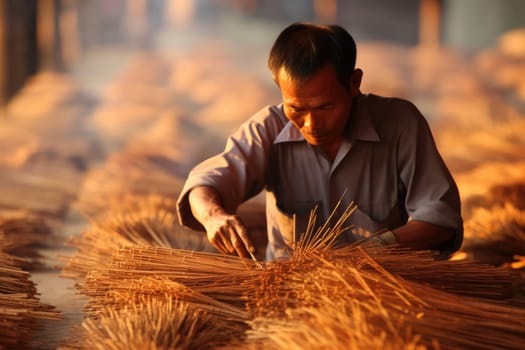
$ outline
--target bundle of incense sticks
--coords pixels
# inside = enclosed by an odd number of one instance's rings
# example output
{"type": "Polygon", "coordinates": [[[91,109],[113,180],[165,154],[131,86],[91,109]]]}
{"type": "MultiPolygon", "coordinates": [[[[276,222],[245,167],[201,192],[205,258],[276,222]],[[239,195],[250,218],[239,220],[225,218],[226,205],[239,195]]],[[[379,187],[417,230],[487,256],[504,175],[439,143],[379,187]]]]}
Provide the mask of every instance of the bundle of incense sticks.
{"type": "Polygon", "coordinates": [[[502,206],[494,206],[489,209],[480,207],[474,210],[471,218],[465,222],[465,240],[462,250],[473,256],[474,259],[495,265],[499,265],[513,261],[515,255],[525,255],[525,210],[519,208],[509,203],[502,206]]]}
{"type": "Polygon", "coordinates": [[[476,297],[496,299],[504,299],[512,296],[515,284],[519,282],[519,277],[516,272],[504,267],[497,267],[472,261],[461,260],[457,261],[445,260],[436,260],[433,251],[416,251],[395,246],[381,247],[356,244],[343,247],[329,251],[326,255],[327,259],[336,260],[342,263],[350,263],[357,264],[363,269],[370,269],[385,270],[395,275],[411,281],[420,282],[448,292],[476,297]]]}
{"type": "Polygon", "coordinates": [[[408,281],[381,268],[367,268],[368,258],[341,261],[319,256],[298,262],[277,263],[261,273],[261,280],[253,282],[255,288],[247,288],[246,298],[249,309],[257,320],[248,338],[262,348],[277,349],[288,340],[289,347],[298,349],[308,345],[316,347],[355,343],[351,348],[360,349],[373,342],[366,337],[380,337],[376,341],[386,340],[392,344],[406,343],[410,349],[416,343],[432,348],[436,343],[448,348],[497,348],[520,349],[525,332],[525,310],[488,299],[475,298],[448,293],[418,282],[408,281]],[[269,324],[276,320],[282,320],[279,329],[273,328],[269,324]],[[353,319],[348,325],[341,326],[340,319],[353,319]],[[371,332],[363,335],[364,330],[371,332]],[[359,323],[359,327],[351,326],[359,323]]]}
{"type": "MultiPolygon", "coordinates": [[[[371,349],[378,349],[395,350],[399,349],[412,350],[424,350],[428,348],[420,341],[420,336],[415,334],[408,327],[393,334],[384,328],[384,316],[375,312],[374,305],[361,300],[335,299],[325,295],[318,295],[319,307],[300,307],[293,309],[288,309],[285,318],[263,317],[257,317],[250,322],[251,327],[243,341],[232,344],[231,348],[256,350],[271,349],[288,349],[297,350],[309,348],[328,349],[348,349],[352,350],[371,349]]],[[[435,342],[431,348],[439,349],[438,343],[435,342]]]]}
{"type": "Polygon", "coordinates": [[[94,222],[105,221],[115,215],[124,215],[130,212],[148,213],[157,216],[155,211],[160,210],[175,212],[176,206],[176,201],[173,196],[152,193],[146,194],[120,193],[113,193],[113,194],[101,197],[98,197],[104,209],[98,213],[97,208],[89,208],[85,211],[81,211],[83,215],[84,215],[94,222]],[[90,215],[91,212],[97,212],[97,215],[90,215]]]}
{"type": "Polygon", "coordinates": [[[244,282],[251,279],[261,269],[261,264],[252,260],[243,259],[235,256],[227,256],[218,254],[174,249],[159,247],[122,247],[104,265],[97,269],[92,269],[86,276],[85,281],[78,283],[81,292],[90,297],[100,296],[110,289],[114,282],[152,276],[163,277],[183,284],[192,290],[201,293],[218,301],[240,307],[244,307],[243,294],[246,288],[244,282]]]}
{"type": "MultiPolygon", "coordinates": [[[[415,338],[404,338],[400,336],[411,330],[421,343],[430,346],[435,343],[467,348],[471,345],[478,348],[494,346],[494,339],[505,337],[505,347],[516,348],[517,341],[524,337],[525,310],[489,300],[451,294],[418,282],[412,282],[389,272],[372,258],[382,249],[384,254],[396,254],[389,250],[377,247],[357,248],[351,260],[329,255],[330,251],[322,254],[271,263],[262,270],[254,263],[239,258],[161,248],[142,247],[121,248],[98,274],[88,276],[86,283],[82,286],[83,292],[92,297],[91,308],[103,307],[108,300],[115,305],[116,296],[112,293],[119,284],[127,285],[140,276],[161,276],[183,284],[190,289],[222,303],[240,308],[246,303],[251,316],[280,320],[298,308],[317,308],[322,314],[325,308],[319,301],[323,296],[332,300],[341,300],[358,302],[371,322],[381,316],[377,324],[369,326],[376,329],[390,330],[386,333],[387,338],[412,344],[415,338]],[[472,331],[476,326],[483,330],[483,336],[472,331]]],[[[412,257],[404,265],[403,254],[397,254],[397,263],[409,270],[417,260],[412,257]]],[[[483,270],[483,265],[472,271],[475,264],[462,265],[464,274],[469,267],[472,274],[483,270]]],[[[181,295],[180,291],[170,290],[165,286],[158,289],[172,295],[181,295]]],[[[132,295],[121,288],[120,300],[132,295]]],[[[209,299],[202,299],[195,304],[210,303],[209,299]]],[[[439,269],[435,268],[428,273],[437,273],[439,269]]],[[[479,287],[488,282],[481,280],[479,287]]],[[[188,301],[187,296],[180,300],[188,301]]],[[[317,325],[315,330],[323,326],[317,325]]]]}
{"type": "Polygon", "coordinates": [[[41,303],[37,297],[37,292],[34,283],[30,280],[30,276],[29,272],[22,270],[21,266],[24,266],[27,262],[22,258],[16,257],[0,252],[0,318],[2,326],[0,329],[0,348],[4,348],[29,349],[33,333],[37,326],[36,319],[47,319],[56,320],[61,319],[61,314],[52,307],[41,303]]]}
{"type": "Polygon", "coordinates": [[[56,240],[50,228],[42,218],[26,215],[22,216],[0,216],[0,251],[24,258],[22,267],[27,270],[33,269],[42,265],[41,260],[41,256],[37,248],[56,240]]]}
{"type": "Polygon", "coordinates": [[[160,349],[212,349],[227,345],[231,340],[242,336],[244,329],[233,329],[228,323],[219,321],[214,317],[201,309],[195,308],[190,304],[166,295],[148,296],[135,303],[131,303],[119,309],[105,307],[101,312],[99,317],[86,319],[82,324],[83,330],[80,337],[80,349],[120,349],[125,350],[160,349]]]}
{"type": "Polygon", "coordinates": [[[78,236],[71,237],[67,244],[79,249],[73,256],[61,258],[66,262],[62,272],[62,277],[81,279],[85,277],[86,273],[95,267],[103,266],[104,262],[120,247],[135,246],[153,246],[183,248],[188,250],[209,251],[214,250],[206,239],[205,235],[199,235],[192,231],[179,225],[171,209],[171,200],[163,197],[155,196],[147,196],[142,201],[132,200],[126,201],[112,210],[113,215],[108,215],[106,219],[92,223],[91,227],[78,236]]]}
{"type": "Polygon", "coordinates": [[[307,231],[298,243],[291,248],[291,259],[262,263],[237,257],[162,247],[130,246],[120,248],[102,265],[89,271],[84,281],[78,284],[80,291],[91,298],[86,308],[90,317],[99,318],[104,309],[120,310],[127,305],[139,303],[144,296],[168,295],[210,315],[214,320],[243,322],[253,319],[246,341],[235,339],[227,347],[252,348],[281,348],[288,338],[291,348],[334,346],[348,342],[357,349],[366,346],[381,348],[385,344],[393,344],[405,349],[426,348],[478,348],[494,349],[501,345],[510,349],[518,349],[525,334],[525,310],[493,298],[503,298],[516,277],[508,270],[471,262],[435,260],[431,252],[405,250],[398,247],[384,247],[365,242],[344,247],[334,248],[335,237],[345,229],[339,224],[343,219],[324,225],[325,229],[307,231]],[[340,320],[351,320],[350,325],[359,323],[359,327],[340,327],[340,320]],[[281,325],[281,333],[271,323],[281,325]]]}
{"type": "Polygon", "coordinates": [[[177,198],[183,183],[181,174],[177,174],[177,162],[166,155],[140,153],[140,151],[130,151],[111,155],[106,161],[101,168],[90,171],[85,177],[83,185],[75,205],[78,210],[90,217],[97,217],[109,209],[107,199],[108,197],[129,195],[144,196],[151,194],[162,194],[166,197],[177,198]]]}
{"type": "Polygon", "coordinates": [[[61,174],[56,173],[51,169],[43,169],[43,166],[37,170],[31,169],[13,169],[0,166],[0,191],[2,195],[0,198],[0,208],[14,208],[54,218],[63,218],[66,212],[67,206],[70,201],[74,199],[78,176],[74,171],[69,170],[70,174],[65,171],[61,174]],[[75,186],[70,184],[75,182],[75,186]]]}
{"type": "Polygon", "coordinates": [[[110,307],[114,309],[119,309],[127,305],[141,302],[144,298],[164,296],[169,295],[173,300],[182,301],[194,308],[207,312],[223,322],[236,323],[235,328],[249,319],[245,308],[228,304],[217,300],[197,291],[193,290],[182,284],[163,277],[144,277],[130,280],[123,284],[115,281],[109,285],[106,291],[93,297],[84,308],[88,316],[94,318],[99,316],[102,309],[110,307]]]}

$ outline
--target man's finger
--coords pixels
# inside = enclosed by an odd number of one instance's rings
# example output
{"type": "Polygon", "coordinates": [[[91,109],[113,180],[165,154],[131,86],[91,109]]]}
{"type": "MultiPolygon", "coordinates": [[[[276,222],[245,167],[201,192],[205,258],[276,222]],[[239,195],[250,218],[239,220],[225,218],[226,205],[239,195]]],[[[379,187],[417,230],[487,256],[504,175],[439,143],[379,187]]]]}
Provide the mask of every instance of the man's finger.
{"type": "Polygon", "coordinates": [[[227,255],[228,254],[235,254],[236,250],[234,246],[231,241],[232,232],[233,228],[229,227],[224,227],[218,232],[220,232],[219,236],[226,250],[227,255]]]}
{"type": "Polygon", "coordinates": [[[235,249],[236,254],[240,257],[247,258],[251,257],[250,256],[244,245],[243,241],[241,240],[236,232],[232,232],[231,237],[231,242],[233,246],[235,249]]]}
{"type": "Polygon", "coordinates": [[[243,244],[243,248],[248,252],[252,254],[255,253],[255,247],[252,241],[250,236],[247,231],[244,225],[237,223],[234,226],[238,236],[239,237],[243,244]]]}
{"type": "Polygon", "coordinates": [[[221,238],[217,238],[212,242],[211,242],[214,247],[219,251],[225,254],[229,254],[229,252],[226,248],[221,238]]]}

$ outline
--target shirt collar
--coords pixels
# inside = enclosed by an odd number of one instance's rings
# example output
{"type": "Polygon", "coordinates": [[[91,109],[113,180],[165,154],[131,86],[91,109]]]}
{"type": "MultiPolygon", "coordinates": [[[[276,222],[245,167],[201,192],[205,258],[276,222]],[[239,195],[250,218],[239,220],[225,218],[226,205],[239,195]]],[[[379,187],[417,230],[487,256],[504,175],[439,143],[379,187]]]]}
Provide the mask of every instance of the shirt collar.
{"type": "Polygon", "coordinates": [[[290,121],[288,121],[283,128],[279,133],[276,138],[275,137],[274,143],[292,142],[296,142],[305,141],[304,137],[300,132],[298,128],[290,121]]]}
{"type": "Polygon", "coordinates": [[[371,112],[369,106],[369,95],[359,95],[354,98],[353,110],[347,134],[351,140],[358,140],[375,142],[379,142],[380,138],[374,125],[373,125],[371,112]]]}
{"type": "MultiPolygon", "coordinates": [[[[357,140],[377,142],[381,140],[372,122],[370,111],[367,104],[367,95],[359,95],[354,98],[354,103],[349,127],[346,133],[347,140],[357,140]]],[[[275,139],[273,143],[294,142],[298,142],[305,141],[304,137],[292,122],[288,121],[275,139]]],[[[284,118],[286,118],[281,103],[278,107],[284,118]]]]}

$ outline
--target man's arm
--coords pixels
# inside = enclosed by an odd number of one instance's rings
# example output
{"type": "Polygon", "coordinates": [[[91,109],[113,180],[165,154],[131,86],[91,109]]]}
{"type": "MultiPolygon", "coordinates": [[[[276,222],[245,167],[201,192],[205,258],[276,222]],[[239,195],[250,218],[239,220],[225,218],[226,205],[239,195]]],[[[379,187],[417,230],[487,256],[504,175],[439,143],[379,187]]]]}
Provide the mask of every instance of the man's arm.
{"type": "Polygon", "coordinates": [[[458,188],[452,176],[439,153],[427,121],[413,104],[399,104],[401,115],[404,119],[399,125],[403,125],[397,138],[397,144],[396,157],[400,183],[406,186],[405,206],[407,213],[411,219],[409,223],[393,230],[398,241],[404,245],[418,249],[428,249],[439,250],[444,257],[459,249],[463,236],[463,224],[461,216],[461,206],[458,188]]]}
{"type": "Polygon", "coordinates": [[[245,226],[238,216],[228,213],[224,208],[219,194],[214,188],[207,186],[200,186],[192,189],[189,193],[188,198],[193,216],[204,226],[210,244],[220,251],[227,254],[236,254],[241,257],[248,258],[252,257],[255,252],[255,248],[245,226]]]}
{"type": "Polygon", "coordinates": [[[435,249],[435,247],[440,246],[450,241],[454,235],[454,230],[445,228],[429,223],[414,220],[392,231],[395,237],[396,242],[388,242],[391,243],[398,243],[404,246],[415,249],[435,249]]]}

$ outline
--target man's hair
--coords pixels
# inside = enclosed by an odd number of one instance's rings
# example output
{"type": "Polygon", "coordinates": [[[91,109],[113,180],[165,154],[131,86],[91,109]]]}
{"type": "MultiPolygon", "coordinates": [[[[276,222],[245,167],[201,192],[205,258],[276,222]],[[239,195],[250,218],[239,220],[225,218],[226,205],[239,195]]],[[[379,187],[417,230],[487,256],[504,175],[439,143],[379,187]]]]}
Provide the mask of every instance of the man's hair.
{"type": "Polygon", "coordinates": [[[273,45],[268,58],[268,65],[276,82],[280,69],[284,68],[291,78],[301,80],[309,77],[319,69],[327,64],[331,64],[334,68],[341,84],[346,87],[355,68],[356,58],[356,45],[354,39],[343,27],[336,25],[318,25],[301,22],[296,22],[284,29],[279,35],[273,45]]]}

